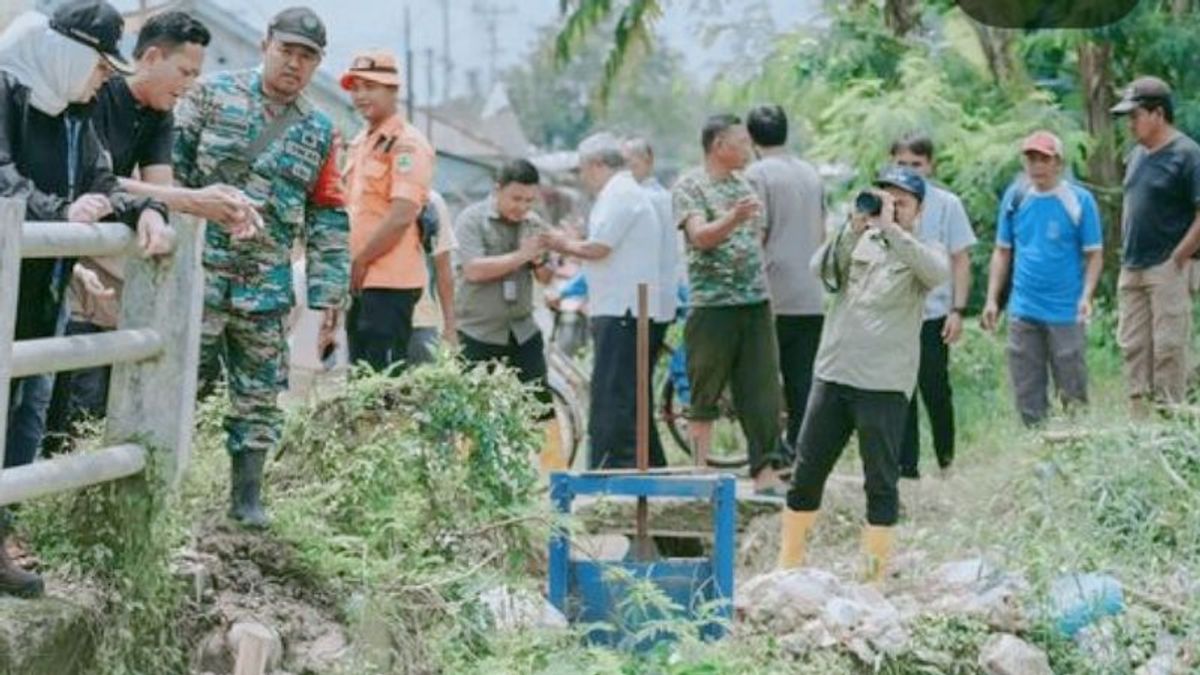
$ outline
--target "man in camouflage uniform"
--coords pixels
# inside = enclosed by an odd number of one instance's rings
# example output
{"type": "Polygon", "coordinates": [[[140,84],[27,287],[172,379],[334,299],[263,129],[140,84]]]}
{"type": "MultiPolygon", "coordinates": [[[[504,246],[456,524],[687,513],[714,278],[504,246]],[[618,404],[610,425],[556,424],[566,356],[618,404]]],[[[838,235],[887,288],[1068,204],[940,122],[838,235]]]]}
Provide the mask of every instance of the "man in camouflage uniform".
{"type": "Polygon", "coordinates": [[[232,467],[230,516],[248,526],[265,528],[269,523],[260,500],[263,467],[267,452],[277,445],[283,418],[276,399],[286,380],[285,317],[293,301],[290,254],[294,240],[302,239],[307,253],[307,299],[311,308],[324,311],[319,350],[331,343],[348,285],[348,225],[336,156],[339,143],[331,120],[301,96],[321,60],[326,42],[325,26],[310,9],[295,8],[282,11],[271,22],[263,45],[264,59],[261,69],[216,74],[202,81],[178,106],[175,169],[181,183],[192,188],[223,182],[241,188],[260,208],[263,228],[240,238],[219,227],[208,227],[203,261],[206,273],[205,302],[201,352],[201,381],[209,385],[224,365],[233,409],[224,422],[232,467]]]}
{"type": "Polygon", "coordinates": [[[719,416],[718,403],[724,387],[729,384],[741,427],[747,438],[751,471],[758,494],[782,497],[783,487],[775,466],[780,429],[781,390],[779,382],[778,352],[764,269],[762,239],[765,225],[756,193],[740,172],[750,159],[750,136],[738,116],[717,114],[707,121],[701,134],[706,163],[681,177],[673,190],[674,223],[686,233],[691,306],[685,329],[688,374],[692,389],[689,427],[695,458],[703,464],[711,448],[712,423],[719,416]]]}

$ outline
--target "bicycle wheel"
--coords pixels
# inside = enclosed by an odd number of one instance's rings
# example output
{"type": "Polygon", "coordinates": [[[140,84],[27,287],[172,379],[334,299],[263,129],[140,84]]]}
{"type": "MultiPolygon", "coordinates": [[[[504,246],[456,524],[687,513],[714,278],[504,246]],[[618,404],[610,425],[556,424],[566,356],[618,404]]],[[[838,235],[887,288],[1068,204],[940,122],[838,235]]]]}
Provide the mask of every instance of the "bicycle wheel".
{"type": "MultiPolygon", "coordinates": [[[[720,406],[721,414],[713,423],[712,445],[707,463],[711,468],[741,468],[749,463],[748,453],[745,441],[727,392],[722,395],[720,406]]],[[[662,398],[660,404],[660,415],[675,443],[688,455],[692,454],[688,433],[687,406],[676,394],[676,388],[672,378],[666,378],[662,388],[662,398]]]]}
{"type": "Polygon", "coordinates": [[[561,449],[567,468],[571,469],[574,465],[583,435],[582,425],[583,419],[580,413],[572,395],[551,377],[547,384],[551,394],[555,415],[558,421],[561,439],[561,449]]]}

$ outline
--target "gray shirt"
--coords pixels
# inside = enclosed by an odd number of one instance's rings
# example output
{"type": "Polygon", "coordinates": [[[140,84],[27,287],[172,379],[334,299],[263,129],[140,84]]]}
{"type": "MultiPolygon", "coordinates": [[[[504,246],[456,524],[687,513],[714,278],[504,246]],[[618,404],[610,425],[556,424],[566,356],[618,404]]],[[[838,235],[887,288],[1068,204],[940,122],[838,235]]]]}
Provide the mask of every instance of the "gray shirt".
{"type": "Polygon", "coordinates": [[[547,227],[537,214],[531,212],[522,222],[514,223],[503,219],[496,210],[494,198],[489,198],[468,207],[460,213],[455,223],[455,232],[459,245],[453,256],[456,277],[455,308],[458,329],[470,338],[493,345],[508,345],[510,332],[518,343],[524,343],[539,331],[532,315],[534,281],[531,267],[525,264],[502,279],[480,283],[468,282],[462,272],[464,266],[475,259],[509,254],[517,250],[522,240],[545,231],[547,227]],[[504,293],[506,284],[511,289],[509,294],[504,293]]]}
{"type": "Polygon", "coordinates": [[[808,262],[822,242],[825,234],[824,189],[818,174],[809,163],[790,155],[772,155],[753,163],[746,171],[746,177],[755,188],[765,208],[766,223],[765,238],[765,264],[773,311],[778,315],[819,315],[823,313],[823,289],[817,277],[810,269],[808,262]]]}
{"type": "Polygon", "coordinates": [[[1200,146],[1184,134],[1178,133],[1162,147],[1150,153],[1141,144],[1133,150],[1128,160],[1125,179],[1122,221],[1123,247],[1123,266],[1132,269],[1144,269],[1165,263],[1186,234],[1200,209],[1200,146]]]}
{"type": "MultiPolygon", "coordinates": [[[[918,238],[925,243],[938,244],[952,256],[967,249],[975,244],[977,240],[962,202],[955,194],[928,181],[928,187],[917,232],[918,238]]],[[[953,307],[952,282],[943,284],[929,292],[925,302],[924,319],[929,320],[945,317],[953,307]]]]}

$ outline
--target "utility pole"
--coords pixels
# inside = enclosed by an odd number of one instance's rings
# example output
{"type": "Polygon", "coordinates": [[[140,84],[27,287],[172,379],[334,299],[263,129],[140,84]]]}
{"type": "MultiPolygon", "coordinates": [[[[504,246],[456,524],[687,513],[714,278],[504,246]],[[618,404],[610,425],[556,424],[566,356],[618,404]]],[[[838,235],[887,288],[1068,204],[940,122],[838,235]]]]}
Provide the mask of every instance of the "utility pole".
{"type": "Polygon", "coordinates": [[[498,33],[500,17],[516,12],[512,6],[501,7],[491,0],[474,0],[472,7],[473,12],[478,16],[483,23],[488,37],[488,91],[494,86],[496,79],[496,65],[502,50],[499,45],[498,33]]]}
{"type": "Polygon", "coordinates": [[[441,99],[444,103],[450,99],[452,90],[452,80],[454,64],[451,54],[450,7],[448,0],[441,0],[442,22],[443,33],[441,62],[442,68],[442,95],[441,99]]]}
{"type": "Polygon", "coordinates": [[[426,126],[426,137],[432,144],[433,138],[433,126],[432,105],[435,97],[434,88],[434,50],[427,47],[425,51],[426,61],[427,95],[426,126]]]}

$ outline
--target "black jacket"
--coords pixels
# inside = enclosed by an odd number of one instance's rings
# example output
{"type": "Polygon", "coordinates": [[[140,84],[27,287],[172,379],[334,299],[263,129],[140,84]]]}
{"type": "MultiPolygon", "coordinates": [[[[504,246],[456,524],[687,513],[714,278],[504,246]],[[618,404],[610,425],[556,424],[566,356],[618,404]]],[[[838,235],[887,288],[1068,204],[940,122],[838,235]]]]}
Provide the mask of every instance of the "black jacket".
{"type": "MultiPolygon", "coordinates": [[[[0,71],[0,197],[26,199],[26,219],[33,221],[65,221],[69,205],[74,198],[87,193],[105,194],[113,205],[115,219],[135,227],[142,210],[151,208],[167,215],[162,203],[133,196],[121,188],[111,169],[110,161],[92,125],[86,108],[74,107],[57,116],[49,116],[30,105],[28,88],[6,72],[0,71]],[[67,121],[69,117],[80,122],[77,168],[73,183],[69,180],[67,154],[67,121]]],[[[71,271],[74,260],[26,259],[21,262],[19,297],[15,339],[27,339],[53,335],[62,294],[71,271]],[[61,274],[55,278],[56,263],[61,274]]]]}

